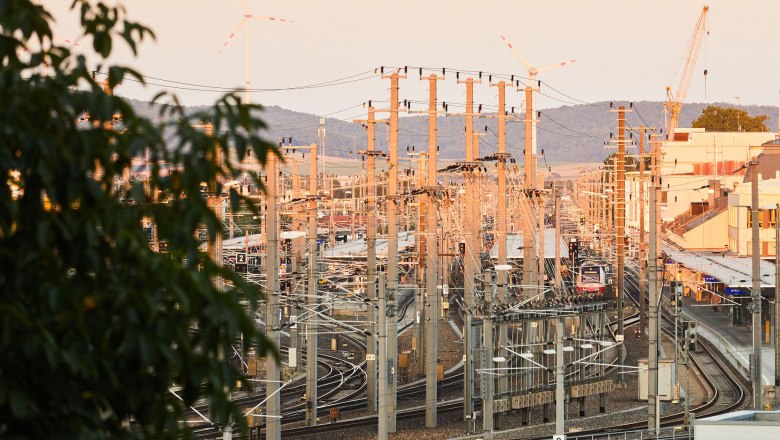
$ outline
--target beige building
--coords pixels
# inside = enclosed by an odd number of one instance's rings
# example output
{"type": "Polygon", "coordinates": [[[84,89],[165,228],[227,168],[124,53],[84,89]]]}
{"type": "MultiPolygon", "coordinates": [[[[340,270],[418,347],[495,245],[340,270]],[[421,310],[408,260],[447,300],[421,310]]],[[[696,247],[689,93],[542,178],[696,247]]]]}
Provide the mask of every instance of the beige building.
{"type": "Polygon", "coordinates": [[[752,255],[752,217],[751,208],[752,196],[751,192],[752,186],[750,181],[753,173],[758,173],[759,203],[759,214],[758,218],[761,256],[768,257],[774,257],[776,253],[775,245],[776,207],[780,202],[780,144],[767,145],[763,153],[758,156],[756,166],[749,166],[745,181],[739,184],[733,192],[728,196],[728,237],[729,251],[740,256],[747,256],[752,255]]]}
{"type": "Polygon", "coordinates": [[[775,139],[775,132],[707,132],[703,129],[695,128],[677,128],[674,134],[674,139],[662,145],[661,174],[663,178],[661,200],[666,203],[662,210],[662,220],[667,223],[689,210],[692,203],[703,203],[709,198],[705,190],[710,180],[720,181],[723,188],[732,188],[743,179],[741,168],[751,157],[761,153],[762,144],[775,139]]]}

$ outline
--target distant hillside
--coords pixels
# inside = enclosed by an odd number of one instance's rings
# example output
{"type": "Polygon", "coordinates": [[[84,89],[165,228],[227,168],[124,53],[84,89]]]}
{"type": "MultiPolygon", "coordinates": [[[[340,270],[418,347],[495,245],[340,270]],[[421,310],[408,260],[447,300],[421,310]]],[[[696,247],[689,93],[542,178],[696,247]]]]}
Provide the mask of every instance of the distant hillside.
{"type": "MultiPolygon", "coordinates": [[[[539,149],[545,151],[547,163],[601,162],[609,152],[602,144],[609,138],[609,134],[617,131],[616,115],[610,112],[608,101],[586,105],[568,106],[542,110],[538,127],[539,149]]],[[[262,116],[269,128],[265,134],[268,139],[275,142],[282,137],[292,137],[297,144],[308,144],[316,142],[320,116],[287,110],[276,106],[268,106],[262,116]]],[[[353,114],[346,113],[345,120],[326,118],[326,152],[327,156],[350,157],[350,153],[365,149],[366,141],[365,129],[358,124],[350,122],[353,118],[366,118],[361,109],[356,109],[353,114]]],[[[438,120],[438,135],[441,158],[446,159],[462,158],[464,154],[464,117],[442,117],[438,120]]],[[[407,146],[417,146],[416,150],[427,149],[427,116],[422,116],[400,117],[399,144],[403,152],[407,146]]],[[[634,102],[635,111],[629,114],[627,118],[629,127],[636,127],[643,124],[663,128],[663,102],[634,102]]],[[[477,119],[474,128],[484,131],[488,126],[487,135],[481,138],[481,155],[496,151],[496,119],[477,119]]],[[[507,128],[508,151],[518,157],[522,154],[523,142],[523,122],[510,122],[507,128]]],[[[681,127],[690,126],[692,120],[699,116],[704,108],[712,104],[692,103],[683,106],[680,122],[681,127]]],[[[777,130],[777,106],[743,106],[752,115],[766,114],[770,117],[768,124],[770,130],[777,130]]],[[[377,125],[377,148],[384,149],[387,143],[387,126],[377,125]]],[[[135,101],[138,112],[151,116],[152,110],[148,104],[135,101]]],[[[194,112],[200,108],[189,108],[194,112]]]]}
{"type": "MultiPolygon", "coordinates": [[[[543,110],[538,127],[539,149],[544,149],[547,161],[551,163],[602,161],[608,153],[602,143],[610,138],[608,134],[617,132],[616,114],[610,112],[608,101],[586,105],[568,106],[543,110]]],[[[292,136],[296,141],[306,144],[317,141],[318,116],[290,111],[277,107],[267,107],[264,116],[269,125],[268,136],[273,139],[292,136]]],[[[366,138],[365,131],[360,125],[336,119],[326,118],[327,131],[326,150],[328,155],[346,157],[350,152],[365,149],[366,138]]],[[[464,154],[464,117],[440,117],[438,121],[438,139],[442,158],[462,158],[464,154]]],[[[406,145],[415,145],[418,151],[422,148],[427,149],[427,116],[422,116],[400,117],[399,144],[404,150],[406,145]]],[[[638,102],[633,104],[637,111],[628,114],[628,126],[635,127],[643,124],[663,128],[663,102],[638,102]]],[[[481,154],[497,150],[496,119],[477,119],[475,129],[483,130],[488,127],[487,135],[482,137],[481,154]]],[[[512,122],[508,124],[507,137],[510,152],[517,156],[523,152],[523,122],[512,122]]],[[[708,104],[693,103],[684,105],[680,119],[680,126],[689,126],[708,104]]],[[[771,130],[777,130],[777,107],[763,106],[745,106],[746,110],[752,115],[766,114],[770,117],[768,124],[771,130]]],[[[377,126],[377,148],[386,148],[387,126],[377,126]]]]}

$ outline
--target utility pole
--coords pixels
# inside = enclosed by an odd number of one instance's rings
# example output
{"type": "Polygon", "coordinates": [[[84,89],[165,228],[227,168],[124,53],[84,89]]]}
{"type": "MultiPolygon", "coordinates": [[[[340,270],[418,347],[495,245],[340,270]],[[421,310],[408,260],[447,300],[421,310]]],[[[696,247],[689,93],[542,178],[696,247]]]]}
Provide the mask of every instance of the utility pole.
{"type": "MultiPolygon", "coordinates": [[[[365,152],[367,165],[367,216],[366,231],[367,253],[367,269],[366,294],[369,301],[367,308],[367,319],[370,326],[374,326],[376,322],[376,312],[375,305],[377,300],[376,245],[376,199],[377,195],[376,186],[375,162],[377,157],[384,154],[375,150],[375,124],[379,122],[375,118],[375,110],[369,101],[367,120],[354,120],[366,124],[367,132],[367,151],[365,152]]],[[[376,359],[377,351],[376,328],[371,328],[367,340],[367,395],[368,411],[377,411],[377,363],[376,359]]]]}
{"type": "MultiPolygon", "coordinates": [[[[301,342],[302,327],[297,324],[301,309],[300,305],[296,303],[295,305],[290,305],[290,319],[295,319],[295,324],[290,326],[291,349],[294,352],[290,354],[290,362],[295,365],[295,372],[299,373],[303,370],[301,351],[303,345],[301,342]]],[[[303,238],[299,237],[292,239],[293,252],[292,263],[292,270],[293,276],[290,294],[298,297],[301,291],[299,284],[301,277],[303,238]]],[[[291,177],[292,185],[292,198],[297,200],[302,197],[302,186],[300,176],[298,172],[298,160],[294,151],[290,159],[292,164],[292,173],[291,177]]],[[[303,224],[301,218],[301,210],[300,205],[294,203],[293,208],[293,230],[302,234],[303,224]]]]}
{"type": "Polygon", "coordinates": [[[425,240],[426,245],[425,288],[426,296],[424,312],[425,350],[426,404],[426,427],[433,428],[437,426],[437,407],[438,395],[437,391],[439,315],[441,308],[441,298],[438,292],[437,224],[436,217],[437,163],[438,144],[437,139],[437,81],[445,79],[432,73],[428,78],[429,84],[429,92],[428,171],[426,187],[427,201],[425,240]]]}
{"type": "MultiPolygon", "coordinates": [[[[506,151],[506,88],[508,84],[504,80],[492,85],[498,87],[498,112],[497,116],[498,122],[497,126],[498,134],[497,175],[497,209],[496,240],[498,248],[498,258],[497,262],[499,266],[506,267],[507,263],[507,203],[506,199],[507,191],[506,164],[511,157],[506,151]]],[[[497,300],[506,304],[509,300],[507,287],[508,281],[508,270],[497,270],[497,300]]],[[[498,357],[510,358],[505,347],[508,336],[508,324],[502,321],[497,327],[498,357]]],[[[500,397],[508,392],[508,374],[499,375],[497,392],[500,397]]],[[[497,413],[495,427],[500,429],[500,413],[497,413]]]]}
{"type": "Polygon", "coordinates": [[[555,401],[556,403],[556,427],[555,432],[556,436],[561,436],[565,439],[565,384],[563,343],[565,336],[564,317],[557,317],[555,320],[556,329],[555,336],[556,345],[555,349],[556,365],[555,371],[556,375],[555,401]]]}
{"type": "MultiPolygon", "coordinates": [[[[217,219],[217,230],[213,239],[209,239],[207,246],[207,251],[216,265],[221,267],[223,264],[223,248],[222,225],[222,200],[221,195],[217,193],[217,186],[215,181],[209,185],[209,197],[207,203],[214,212],[217,219]]],[[[223,426],[222,433],[223,440],[232,440],[232,428],[233,422],[229,419],[225,426],[223,426]]],[[[200,125],[194,125],[193,128],[198,128],[203,130],[204,134],[208,137],[213,136],[213,123],[207,123],[200,125]]],[[[217,169],[221,168],[221,149],[218,143],[215,148],[213,161],[217,169]]],[[[215,280],[216,287],[219,291],[223,290],[223,282],[222,278],[218,276],[215,280]]],[[[225,347],[219,347],[218,352],[218,361],[224,361],[224,357],[225,347]]],[[[224,392],[229,392],[226,386],[224,392]]]]}
{"type": "Polygon", "coordinates": [[[378,359],[379,363],[379,403],[378,426],[378,440],[387,440],[390,429],[391,407],[392,403],[390,395],[390,387],[391,375],[389,364],[388,329],[390,325],[395,326],[392,317],[392,304],[388,304],[387,297],[386,276],[383,271],[379,275],[378,301],[379,325],[378,335],[379,349],[378,359]]]}
{"type": "Polygon", "coordinates": [[[644,334],[646,326],[646,288],[647,266],[647,249],[645,231],[645,162],[644,154],[645,126],[639,126],[639,133],[639,212],[639,278],[640,334],[644,334]]]}
{"type": "Polygon", "coordinates": [[[419,193],[417,197],[418,204],[416,212],[417,216],[417,225],[415,237],[415,243],[417,250],[417,260],[418,265],[417,269],[416,278],[418,282],[416,296],[417,302],[416,302],[415,337],[416,344],[415,359],[418,361],[422,360],[424,367],[426,345],[425,332],[426,324],[425,311],[426,290],[425,292],[426,280],[426,268],[428,249],[428,244],[426,238],[428,225],[427,222],[427,210],[426,205],[427,199],[427,195],[421,191],[426,187],[427,171],[427,152],[418,152],[418,171],[414,179],[417,192],[419,193]]]}
{"type": "Polygon", "coordinates": [[[310,150],[308,213],[308,245],[309,249],[308,264],[308,286],[306,300],[308,311],[308,317],[304,327],[307,341],[306,390],[306,426],[312,426],[317,424],[317,412],[318,402],[317,389],[318,339],[317,314],[318,310],[317,275],[317,200],[318,196],[317,181],[317,144],[312,144],[310,150]]]}
{"type": "Polygon", "coordinates": [[[546,272],[545,237],[546,223],[544,189],[544,178],[541,172],[538,176],[538,188],[541,190],[537,192],[535,197],[537,208],[538,224],[539,228],[538,233],[538,239],[536,245],[538,257],[537,258],[537,284],[540,292],[546,292],[545,284],[546,272]]]}
{"type": "Polygon", "coordinates": [[[560,249],[561,233],[560,210],[560,194],[558,193],[557,186],[554,186],[553,190],[555,223],[555,242],[554,246],[555,252],[555,285],[557,297],[561,299],[563,292],[562,280],[561,275],[561,258],[560,249]]]}
{"type": "MultiPolygon", "coordinates": [[[[266,311],[265,316],[267,337],[274,346],[280,346],[279,288],[278,271],[279,266],[278,219],[277,201],[278,179],[278,159],[270,154],[266,168],[267,185],[266,208],[266,234],[267,238],[266,255],[266,270],[267,280],[266,311]]],[[[267,359],[266,364],[266,440],[281,440],[281,425],[280,372],[279,364],[274,359],[267,359]]]]}
{"type": "Polygon", "coordinates": [[[780,251],[778,251],[778,245],[780,245],[780,204],[776,204],[776,209],[775,226],[776,252],[775,261],[776,271],[775,275],[776,279],[776,290],[774,314],[774,322],[775,340],[774,344],[775,354],[775,403],[780,402],[780,316],[780,301],[777,292],[780,292],[780,262],[778,258],[780,251]]]}
{"type": "MultiPolygon", "coordinates": [[[[533,136],[534,130],[533,99],[533,89],[530,85],[525,88],[525,97],[526,107],[524,124],[525,138],[524,152],[525,168],[525,196],[530,201],[526,204],[531,207],[530,190],[535,187],[536,171],[536,161],[533,136]]],[[[531,219],[532,213],[529,212],[528,216],[524,216],[523,235],[524,250],[523,257],[523,281],[524,299],[530,298],[533,294],[525,290],[536,284],[533,271],[532,232],[532,223],[531,219]]]]}
{"type": "Polygon", "coordinates": [[[762,366],[761,327],[762,329],[761,314],[762,303],[761,288],[760,261],[760,242],[759,227],[760,221],[759,208],[758,162],[755,157],[750,162],[752,175],[751,180],[751,193],[752,199],[751,203],[752,223],[752,290],[751,295],[752,301],[748,308],[752,313],[753,357],[752,361],[753,369],[752,373],[753,387],[753,401],[755,410],[763,410],[762,402],[763,398],[762,389],[762,366]]]}
{"type": "Polygon", "coordinates": [[[473,109],[473,84],[482,82],[470,77],[463,81],[458,80],[459,83],[465,83],[466,89],[465,130],[465,149],[467,168],[465,175],[465,235],[464,276],[464,301],[466,309],[464,315],[464,383],[464,419],[471,420],[474,416],[474,377],[473,358],[474,338],[472,326],[473,315],[472,314],[475,309],[474,295],[475,291],[475,284],[474,280],[477,270],[475,238],[477,225],[474,224],[474,175],[472,166],[475,161],[474,150],[473,118],[476,114],[473,109]]]}
{"type": "Polygon", "coordinates": [[[659,262],[660,252],[659,245],[660,223],[660,207],[658,197],[660,185],[660,148],[659,141],[660,135],[652,133],[651,138],[651,181],[652,185],[650,189],[649,200],[650,209],[649,232],[650,239],[649,246],[648,264],[650,273],[649,282],[648,344],[648,429],[657,437],[659,432],[660,424],[660,402],[658,394],[658,368],[659,308],[661,296],[659,280],[659,262]]]}
{"type": "MultiPolygon", "coordinates": [[[[625,135],[625,121],[626,107],[621,105],[617,108],[618,118],[618,145],[616,189],[616,221],[617,275],[616,285],[617,289],[618,327],[617,334],[624,338],[624,269],[625,247],[625,146],[626,142],[625,135]]],[[[621,366],[620,371],[620,382],[624,384],[624,369],[622,366],[626,357],[626,352],[625,343],[620,343],[620,362],[621,366]]]]}
{"type": "Polygon", "coordinates": [[[396,398],[397,377],[395,373],[395,364],[397,357],[397,326],[395,320],[395,312],[397,304],[398,264],[398,220],[397,216],[398,204],[398,116],[399,112],[398,79],[405,79],[406,75],[395,72],[389,75],[382,75],[382,79],[390,79],[391,85],[389,128],[389,163],[387,201],[388,232],[387,237],[388,248],[387,257],[387,299],[391,315],[388,319],[391,323],[388,333],[388,350],[391,355],[385,366],[389,368],[389,410],[388,431],[392,433],[396,431],[396,398]]]}
{"type": "Polygon", "coordinates": [[[483,347],[485,351],[484,358],[488,365],[482,365],[482,374],[486,378],[481,382],[485,389],[481,389],[482,395],[483,423],[483,439],[490,440],[493,438],[494,423],[494,381],[493,376],[494,372],[493,349],[494,346],[492,312],[492,301],[497,289],[493,271],[486,273],[486,278],[490,285],[484,292],[484,299],[482,316],[483,326],[483,347]]]}

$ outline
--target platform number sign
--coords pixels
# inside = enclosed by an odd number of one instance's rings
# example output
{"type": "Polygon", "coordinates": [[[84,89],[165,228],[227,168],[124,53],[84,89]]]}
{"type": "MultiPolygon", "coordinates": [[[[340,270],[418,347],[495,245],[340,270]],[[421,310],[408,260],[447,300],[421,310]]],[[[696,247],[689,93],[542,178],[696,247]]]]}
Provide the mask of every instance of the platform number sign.
{"type": "Polygon", "coordinates": [[[246,257],[246,253],[237,253],[236,256],[236,264],[246,264],[247,262],[246,257]]]}

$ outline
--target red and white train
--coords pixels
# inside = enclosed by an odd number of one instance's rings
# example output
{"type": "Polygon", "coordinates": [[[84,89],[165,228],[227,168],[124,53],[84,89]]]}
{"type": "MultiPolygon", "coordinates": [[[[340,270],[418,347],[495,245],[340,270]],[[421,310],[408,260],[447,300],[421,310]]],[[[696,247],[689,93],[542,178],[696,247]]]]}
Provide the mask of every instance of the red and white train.
{"type": "Polygon", "coordinates": [[[581,264],[578,273],[576,286],[578,294],[593,293],[606,293],[606,281],[607,273],[605,264],[590,260],[584,260],[581,264]]]}

